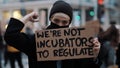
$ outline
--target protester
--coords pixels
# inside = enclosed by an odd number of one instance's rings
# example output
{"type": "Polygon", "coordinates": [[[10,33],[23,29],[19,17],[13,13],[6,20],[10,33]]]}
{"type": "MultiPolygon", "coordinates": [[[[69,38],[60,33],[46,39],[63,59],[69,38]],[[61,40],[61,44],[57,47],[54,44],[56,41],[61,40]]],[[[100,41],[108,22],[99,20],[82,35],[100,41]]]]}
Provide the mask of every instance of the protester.
{"type": "Polygon", "coordinates": [[[118,66],[118,68],[120,68],[120,42],[118,45],[118,48],[116,52],[116,63],[118,66]]]}
{"type": "MultiPolygon", "coordinates": [[[[20,20],[13,18],[10,19],[8,26],[6,30],[5,35],[4,37],[6,42],[10,45],[13,46],[23,52],[27,55],[29,60],[28,59],[29,63],[29,68],[57,68],[57,66],[56,61],[37,61],[36,48],[35,36],[27,36],[27,34],[20,32],[28,21],[33,22],[37,21],[36,19],[38,16],[39,15],[35,12],[31,12],[33,13],[28,14],[21,19],[20,20]]],[[[56,1],[53,5],[52,9],[51,9],[49,18],[51,23],[50,24],[46,29],[50,29],[63,28],[68,28],[71,23],[72,19],[73,12],[72,11],[72,7],[67,3],[63,1],[56,1]]],[[[79,67],[78,67],[74,65],[73,64],[74,64],[74,61],[73,62],[68,61],[70,60],[62,61],[62,66],[60,67],[65,68],[66,65],[66,68],[68,68],[69,65],[69,68],[85,68],[87,66],[88,68],[90,64],[99,66],[98,65],[97,62],[99,62],[97,57],[99,53],[100,47],[101,46],[100,43],[96,37],[93,42],[94,46],[93,49],[96,56],[95,57],[95,58],[84,60],[84,58],[81,62],[80,60],[80,65],[79,64],[78,62],[79,67]],[[81,65],[82,62],[85,65],[80,66],[81,65]],[[73,63],[72,66],[71,67],[71,63],[73,63]],[[70,64],[68,64],[69,62],[70,64]]],[[[96,68],[96,66],[94,67],[95,68],[96,68]]],[[[92,67],[93,68],[93,65],[92,67]]]]}
{"type": "Polygon", "coordinates": [[[118,30],[115,26],[115,22],[113,21],[111,21],[110,24],[111,24],[109,28],[105,31],[104,31],[100,34],[99,35],[100,38],[99,38],[104,44],[104,46],[106,49],[107,54],[103,61],[104,64],[100,67],[103,68],[107,68],[113,66],[115,66],[116,62],[116,48],[118,47],[119,41],[119,34],[118,30]]]}
{"type": "Polygon", "coordinates": [[[2,52],[3,48],[3,41],[2,36],[0,31],[0,68],[2,68],[2,53],[3,51],[2,52]]]}
{"type": "Polygon", "coordinates": [[[0,23],[0,68],[3,68],[2,64],[2,60],[3,56],[1,55],[3,55],[4,47],[4,42],[2,33],[1,26],[1,20],[0,23]]]}
{"type": "Polygon", "coordinates": [[[9,45],[6,46],[6,51],[4,57],[5,57],[5,61],[4,65],[5,63],[5,67],[9,60],[10,62],[10,67],[12,68],[16,68],[16,66],[15,62],[19,63],[18,64],[18,67],[21,68],[23,68],[22,57],[22,53],[17,49],[9,45]]]}

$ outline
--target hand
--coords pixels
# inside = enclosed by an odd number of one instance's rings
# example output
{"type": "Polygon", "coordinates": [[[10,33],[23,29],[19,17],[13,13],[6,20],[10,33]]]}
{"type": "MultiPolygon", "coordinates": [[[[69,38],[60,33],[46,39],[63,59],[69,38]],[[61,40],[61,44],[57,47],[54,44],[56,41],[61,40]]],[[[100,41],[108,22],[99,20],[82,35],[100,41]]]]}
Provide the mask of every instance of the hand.
{"type": "Polygon", "coordinates": [[[22,21],[24,24],[27,23],[28,21],[33,22],[38,22],[38,13],[36,12],[30,12],[32,13],[28,14],[21,19],[19,20],[22,21]]]}
{"type": "Polygon", "coordinates": [[[93,51],[96,59],[97,55],[98,56],[100,49],[101,45],[99,41],[98,42],[98,38],[94,38],[93,41],[94,46],[93,47],[93,51]]]}

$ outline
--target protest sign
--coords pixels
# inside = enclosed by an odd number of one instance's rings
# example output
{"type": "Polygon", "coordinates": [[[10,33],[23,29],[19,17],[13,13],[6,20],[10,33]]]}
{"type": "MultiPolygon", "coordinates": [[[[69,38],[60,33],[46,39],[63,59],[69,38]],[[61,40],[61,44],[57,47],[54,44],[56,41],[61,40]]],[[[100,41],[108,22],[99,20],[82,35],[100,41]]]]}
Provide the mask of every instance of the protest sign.
{"type": "Polygon", "coordinates": [[[90,28],[90,29],[93,28],[95,33],[96,33],[96,36],[99,32],[99,30],[101,26],[100,27],[100,23],[99,20],[93,20],[91,21],[87,21],[85,27],[90,28]]]}
{"type": "Polygon", "coordinates": [[[36,31],[35,35],[36,37],[36,47],[37,61],[42,61],[57,60],[71,59],[75,59],[86,58],[94,57],[93,51],[92,46],[93,48],[93,44],[92,41],[95,34],[94,29],[92,28],[82,28],[73,27],[69,28],[65,28],[53,29],[42,30],[36,31]]]}

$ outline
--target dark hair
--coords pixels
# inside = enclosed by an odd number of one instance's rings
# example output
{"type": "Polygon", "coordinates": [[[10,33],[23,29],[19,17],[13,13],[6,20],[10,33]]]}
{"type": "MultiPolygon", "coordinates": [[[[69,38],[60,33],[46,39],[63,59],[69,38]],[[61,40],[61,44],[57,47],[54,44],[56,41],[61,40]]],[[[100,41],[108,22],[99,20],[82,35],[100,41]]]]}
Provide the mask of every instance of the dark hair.
{"type": "Polygon", "coordinates": [[[115,25],[111,25],[106,31],[102,32],[99,36],[100,39],[104,41],[110,41],[111,45],[113,46],[117,46],[119,42],[119,32],[117,28],[116,29],[115,25]]]}

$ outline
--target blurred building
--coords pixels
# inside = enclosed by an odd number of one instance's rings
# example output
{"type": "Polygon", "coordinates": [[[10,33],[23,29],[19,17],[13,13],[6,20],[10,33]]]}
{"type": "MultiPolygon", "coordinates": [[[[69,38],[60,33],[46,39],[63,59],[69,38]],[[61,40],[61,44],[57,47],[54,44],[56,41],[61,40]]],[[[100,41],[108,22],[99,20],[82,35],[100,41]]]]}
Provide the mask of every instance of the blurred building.
{"type": "MultiPolygon", "coordinates": [[[[45,26],[49,24],[49,20],[48,17],[50,9],[52,5],[56,0],[0,0],[0,19],[2,26],[2,30],[4,31],[7,25],[10,18],[10,17],[14,17],[19,19],[23,16],[33,11],[37,11],[40,15],[40,19],[39,23],[33,24],[29,24],[27,25],[31,28],[33,28],[33,25],[35,25],[36,29],[39,28],[40,25],[42,29],[42,26],[45,26]]],[[[73,19],[71,26],[78,26],[85,25],[86,23],[86,21],[92,20],[96,20],[98,19],[97,16],[99,10],[98,7],[98,1],[96,0],[63,0],[65,1],[69,3],[70,3],[74,10],[73,19]]],[[[104,28],[110,27],[109,26],[109,22],[112,20],[116,21],[118,26],[120,25],[120,5],[117,3],[120,3],[120,0],[99,0],[104,2],[102,2],[103,6],[102,9],[103,13],[99,14],[101,15],[100,21],[101,19],[101,26],[102,24],[104,28]]]]}

